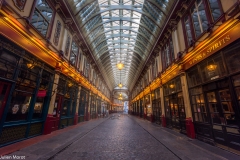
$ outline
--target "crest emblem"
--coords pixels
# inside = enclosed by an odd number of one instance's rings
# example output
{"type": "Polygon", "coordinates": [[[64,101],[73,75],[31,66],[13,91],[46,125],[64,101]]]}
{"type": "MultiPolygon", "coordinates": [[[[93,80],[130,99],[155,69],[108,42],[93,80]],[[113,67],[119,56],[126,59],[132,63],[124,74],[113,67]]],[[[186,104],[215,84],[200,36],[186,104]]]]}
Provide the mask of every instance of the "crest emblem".
{"type": "Polygon", "coordinates": [[[23,10],[25,6],[25,4],[27,0],[13,0],[14,4],[19,10],[23,11],[23,10]]]}

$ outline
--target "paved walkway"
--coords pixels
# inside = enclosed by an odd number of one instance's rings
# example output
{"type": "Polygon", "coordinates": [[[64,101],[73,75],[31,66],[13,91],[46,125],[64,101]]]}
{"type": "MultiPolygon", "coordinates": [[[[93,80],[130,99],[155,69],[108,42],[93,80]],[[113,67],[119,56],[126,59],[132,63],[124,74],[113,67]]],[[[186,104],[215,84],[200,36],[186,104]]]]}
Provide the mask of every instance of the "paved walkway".
{"type": "Polygon", "coordinates": [[[38,159],[44,160],[51,159],[57,160],[61,159],[84,160],[102,160],[121,159],[126,160],[130,159],[143,160],[168,160],[182,159],[187,160],[191,159],[196,160],[240,160],[240,156],[231,153],[216,147],[207,144],[197,140],[189,140],[186,136],[173,131],[169,129],[160,127],[149,122],[129,115],[122,115],[118,118],[116,115],[114,119],[108,118],[103,118],[96,120],[87,122],[82,125],[61,133],[54,137],[51,137],[43,141],[24,148],[7,155],[7,156],[11,156],[15,155],[20,156],[25,156],[25,159],[33,160],[38,159]]]}

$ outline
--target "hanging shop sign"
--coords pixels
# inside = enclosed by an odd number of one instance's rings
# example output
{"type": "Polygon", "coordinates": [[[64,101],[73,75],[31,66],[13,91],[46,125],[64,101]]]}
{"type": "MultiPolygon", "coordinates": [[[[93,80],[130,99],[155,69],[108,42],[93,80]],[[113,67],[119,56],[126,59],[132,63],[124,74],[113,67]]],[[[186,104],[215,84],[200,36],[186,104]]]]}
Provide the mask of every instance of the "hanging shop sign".
{"type": "Polygon", "coordinates": [[[212,42],[206,47],[201,51],[198,53],[197,53],[184,64],[184,68],[185,70],[188,69],[204,59],[215,53],[226,46],[238,39],[240,36],[238,33],[240,29],[240,24],[238,24],[238,25],[229,31],[222,35],[218,38],[212,42]]]}
{"type": "Polygon", "coordinates": [[[46,90],[39,90],[37,96],[38,97],[45,97],[46,95],[46,90]]]}

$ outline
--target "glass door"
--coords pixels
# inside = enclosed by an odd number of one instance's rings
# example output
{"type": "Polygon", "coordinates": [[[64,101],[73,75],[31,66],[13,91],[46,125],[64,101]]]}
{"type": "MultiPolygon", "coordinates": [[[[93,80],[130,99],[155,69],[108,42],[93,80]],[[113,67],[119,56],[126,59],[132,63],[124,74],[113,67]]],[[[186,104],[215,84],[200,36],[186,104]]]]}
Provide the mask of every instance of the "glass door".
{"type": "Polygon", "coordinates": [[[161,124],[161,114],[162,116],[161,112],[162,114],[161,107],[160,99],[161,98],[157,99],[156,106],[157,104],[156,109],[156,122],[157,124],[161,124]]]}
{"type": "Polygon", "coordinates": [[[175,95],[169,96],[171,97],[170,102],[171,109],[172,123],[172,127],[178,130],[180,130],[179,114],[179,110],[178,101],[179,103],[178,99],[179,100],[177,96],[177,94],[173,94],[175,95]]]}
{"type": "Polygon", "coordinates": [[[11,85],[8,83],[0,81],[0,119],[2,119],[2,114],[3,114],[7,99],[9,91],[11,85]]]}
{"type": "Polygon", "coordinates": [[[228,150],[231,150],[239,152],[240,150],[240,138],[239,129],[237,125],[237,119],[238,119],[234,109],[235,107],[236,109],[235,104],[232,100],[232,95],[229,89],[227,88],[225,89],[218,89],[214,91],[208,92],[206,94],[207,101],[210,113],[211,120],[213,125],[213,135],[214,139],[218,146],[219,146],[228,150]]]}

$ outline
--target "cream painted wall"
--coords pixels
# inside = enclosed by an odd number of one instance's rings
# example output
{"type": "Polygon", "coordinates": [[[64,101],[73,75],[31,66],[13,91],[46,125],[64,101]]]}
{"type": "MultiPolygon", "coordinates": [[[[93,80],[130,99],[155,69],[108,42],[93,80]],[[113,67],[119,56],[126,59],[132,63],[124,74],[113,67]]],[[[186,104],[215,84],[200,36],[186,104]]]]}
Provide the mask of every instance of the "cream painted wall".
{"type": "Polygon", "coordinates": [[[233,7],[233,3],[234,4],[239,0],[221,0],[223,11],[226,12],[232,5],[233,7]]]}
{"type": "Polygon", "coordinates": [[[26,1],[25,7],[24,7],[23,11],[20,11],[15,5],[13,1],[14,0],[5,0],[5,2],[6,2],[19,14],[23,17],[24,16],[25,17],[29,17],[33,3],[35,1],[31,0],[26,1]]]}

